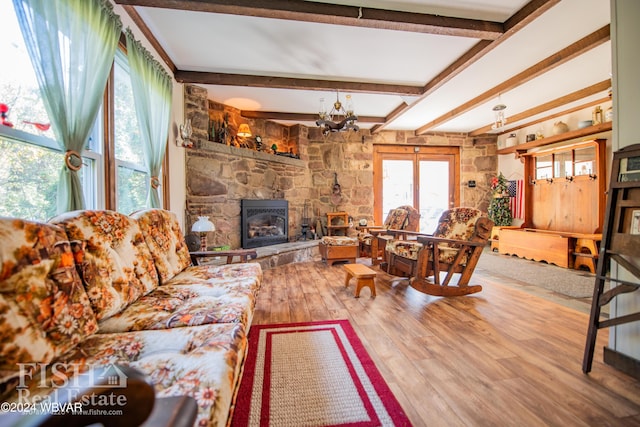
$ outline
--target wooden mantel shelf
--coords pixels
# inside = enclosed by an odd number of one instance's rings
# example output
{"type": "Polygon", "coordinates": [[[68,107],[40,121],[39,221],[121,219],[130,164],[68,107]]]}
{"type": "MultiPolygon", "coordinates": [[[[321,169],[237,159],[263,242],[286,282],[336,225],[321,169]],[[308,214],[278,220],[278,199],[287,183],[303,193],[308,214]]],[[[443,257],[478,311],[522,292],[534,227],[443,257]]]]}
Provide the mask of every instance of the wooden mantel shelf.
{"type": "Polygon", "coordinates": [[[501,155],[522,152],[526,152],[527,150],[547,145],[566,141],[585,137],[594,135],[612,130],[612,121],[603,123],[567,132],[549,137],[543,138],[513,146],[497,150],[497,154],[501,155]]]}

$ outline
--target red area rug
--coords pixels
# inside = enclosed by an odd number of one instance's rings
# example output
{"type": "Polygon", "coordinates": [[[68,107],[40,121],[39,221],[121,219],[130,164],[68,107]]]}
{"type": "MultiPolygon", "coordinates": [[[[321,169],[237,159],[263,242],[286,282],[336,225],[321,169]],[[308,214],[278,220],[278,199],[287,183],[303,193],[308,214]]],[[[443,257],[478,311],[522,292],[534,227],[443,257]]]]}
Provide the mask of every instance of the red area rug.
{"type": "Polygon", "coordinates": [[[346,427],[391,426],[411,426],[410,422],[347,320],[273,325],[252,325],[249,335],[249,350],[232,420],[231,427],[250,426],[288,427],[309,426],[342,426],[346,427]]]}

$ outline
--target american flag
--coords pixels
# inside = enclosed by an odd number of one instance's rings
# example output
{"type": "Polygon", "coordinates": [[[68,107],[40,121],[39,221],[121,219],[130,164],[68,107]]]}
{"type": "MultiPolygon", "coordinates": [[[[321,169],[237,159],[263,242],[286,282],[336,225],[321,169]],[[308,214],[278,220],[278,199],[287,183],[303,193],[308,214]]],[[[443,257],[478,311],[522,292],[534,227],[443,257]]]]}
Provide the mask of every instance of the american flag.
{"type": "Polygon", "coordinates": [[[509,201],[509,205],[513,218],[520,219],[524,219],[524,199],[523,194],[524,180],[510,180],[508,186],[509,201]]]}

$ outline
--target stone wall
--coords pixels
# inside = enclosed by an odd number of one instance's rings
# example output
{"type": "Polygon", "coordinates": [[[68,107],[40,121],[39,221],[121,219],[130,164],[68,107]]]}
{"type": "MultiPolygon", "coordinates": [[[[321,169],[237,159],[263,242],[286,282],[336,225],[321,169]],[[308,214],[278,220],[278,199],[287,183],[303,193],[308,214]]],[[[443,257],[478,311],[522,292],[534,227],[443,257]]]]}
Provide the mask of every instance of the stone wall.
{"type": "Polygon", "coordinates": [[[459,134],[432,134],[416,137],[413,132],[393,131],[384,131],[371,135],[368,130],[363,130],[349,138],[342,134],[332,134],[325,142],[318,128],[308,129],[307,139],[303,142],[308,145],[309,160],[308,165],[311,176],[312,186],[310,194],[315,214],[323,215],[334,210],[349,212],[355,221],[362,219],[373,220],[373,145],[391,144],[395,145],[460,147],[460,205],[478,208],[486,212],[491,198],[490,182],[497,170],[496,138],[492,136],[481,138],[472,138],[459,134]],[[336,208],[331,200],[331,192],[334,181],[335,172],[342,190],[342,201],[336,208]],[[476,187],[469,187],[468,182],[472,180],[476,182],[476,187]]]}
{"type": "Polygon", "coordinates": [[[264,132],[266,145],[277,142],[280,151],[294,150],[301,158],[295,159],[209,141],[209,120],[222,112],[230,112],[230,122],[237,125],[244,120],[237,111],[224,106],[212,113],[206,91],[196,86],[185,85],[185,117],[191,118],[196,145],[186,151],[187,212],[186,216],[188,230],[199,215],[208,215],[218,228],[209,238],[209,245],[228,245],[233,248],[240,248],[240,200],[245,199],[283,198],[289,200],[289,240],[299,236],[304,204],[308,202],[313,226],[317,219],[324,219],[327,212],[348,211],[354,219],[373,219],[373,144],[403,144],[415,146],[460,146],[461,169],[460,174],[460,193],[461,205],[487,210],[491,194],[490,181],[497,171],[496,137],[472,138],[459,134],[431,134],[418,137],[412,132],[384,131],[371,135],[367,129],[354,134],[335,133],[325,140],[318,129],[299,125],[288,127],[272,122],[254,121],[250,123],[254,135],[264,132]],[[341,197],[337,204],[332,195],[336,178],[341,190],[341,197]],[[467,185],[470,180],[476,181],[476,187],[472,188],[467,185]]]}
{"type": "Polygon", "coordinates": [[[213,246],[227,245],[234,249],[241,246],[240,225],[241,199],[285,199],[289,201],[289,236],[294,237],[300,233],[300,225],[304,203],[309,197],[310,179],[305,159],[306,147],[297,145],[297,136],[300,131],[299,126],[288,127],[276,123],[259,120],[250,121],[242,119],[238,110],[210,102],[205,89],[191,85],[185,85],[185,117],[192,120],[194,147],[186,149],[186,226],[188,231],[199,215],[209,216],[217,230],[208,236],[208,245],[213,246]],[[254,135],[262,134],[266,145],[277,144],[279,152],[294,148],[303,159],[296,159],[272,154],[269,150],[261,151],[229,145],[209,140],[210,120],[218,120],[224,112],[229,115],[230,132],[234,134],[240,122],[248,122],[254,135]]]}

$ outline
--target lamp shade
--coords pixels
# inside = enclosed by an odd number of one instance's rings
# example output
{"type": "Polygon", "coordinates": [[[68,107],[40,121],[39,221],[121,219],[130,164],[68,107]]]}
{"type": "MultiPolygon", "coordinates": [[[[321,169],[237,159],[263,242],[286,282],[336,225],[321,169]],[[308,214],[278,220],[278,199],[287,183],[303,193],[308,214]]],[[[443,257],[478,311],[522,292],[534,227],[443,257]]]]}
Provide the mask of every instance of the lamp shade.
{"type": "Polygon", "coordinates": [[[215,231],[215,225],[211,222],[207,216],[199,216],[197,221],[192,225],[192,232],[199,232],[197,233],[210,232],[215,231]]]}
{"type": "Polygon", "coordinates": [[[251,131],[248,125],[249,124],[244,123],[240,125],[238,129],[237,136],[242,137],[251,137],[252,135],[251,131]]]}

